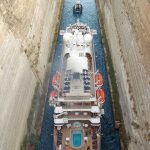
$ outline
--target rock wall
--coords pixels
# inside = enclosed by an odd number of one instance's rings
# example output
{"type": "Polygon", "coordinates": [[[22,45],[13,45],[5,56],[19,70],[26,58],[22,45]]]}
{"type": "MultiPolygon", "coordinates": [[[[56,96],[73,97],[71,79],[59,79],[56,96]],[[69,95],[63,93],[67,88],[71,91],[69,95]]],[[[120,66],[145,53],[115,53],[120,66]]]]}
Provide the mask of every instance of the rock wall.
{"type": "Polygon", "coordinates": [[[124,149],[135,150],[148,150],[150,146],[150,121],[149,117],[150,109],[150,26],[149,28],[150,20],[150,1],[148,0],[98,0],[101,14],[103,18],[105,31],[106,33],[109,46],[112,57],[113,63],[115,70],[117,82],[118,87],[120,96],[120,102],[122,110],[125,127],[129,138],[129,147],[124,149]]]}
{"type": "Polygon", "coordinates": [[[22,141],[26,130],[26,124],[35,88],[37,82],[43,83],[48,62],[50,55],[52,43],[54,38],[55,30],[57,26],[62,0],[9,0],[5,1],[0,1],[0,66],[0,150],[19,150],[22,141]]]}

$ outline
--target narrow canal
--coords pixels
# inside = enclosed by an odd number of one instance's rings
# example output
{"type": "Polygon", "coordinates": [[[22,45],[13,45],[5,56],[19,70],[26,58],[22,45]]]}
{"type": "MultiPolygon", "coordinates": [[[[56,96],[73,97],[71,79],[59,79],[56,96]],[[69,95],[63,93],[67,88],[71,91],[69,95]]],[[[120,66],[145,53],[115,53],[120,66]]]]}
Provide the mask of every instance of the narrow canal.
{"type": "MultiPolygon", "coordinates": [[[[96,29],[98,34],[94,37],[95,52],[96,58],[96,63],[97,69],[101,72],[104,79],[104,83],[103,88],[105,90],[106,96],[106,101],[103,107],[105,111],[105,113],[102,118],[101,120],[102,126],[102,130],[101,149],[104,150],[120,150],[120,145],[119,134],[117,130],[115,129],[111,103],[110,89],[109,88],[107,73],[104,55],[103,45],[102,44],[100,31],[97,12],[96,8],[96,4],[95,0],[81,0],[83,7],[83,12],[81,16],[75,16],[74,17],[72,8],[74,4],[75,0],[64,0],[64,6],[61,19],[60,29],[64,29],[70,24],[75,23],[78,17],[79,17],[80,21],[81,22],[85,23],[91,27],[89,28],[96,29]]],[[[50,107],[48,103],[49,94],[51,89],[52,89],[51,84],[51,79],[53,74],[58,70],[59,70],[62,44],[62,36],[59,35],[57,41],[57,45],[54,56],[51,73],[49,86],[46,105],[45,104],[44,120],[43,118],[42,133],[40,139],[40,141],[36,148],[36,150],[53,150],[53,107],[50,107]]]]}

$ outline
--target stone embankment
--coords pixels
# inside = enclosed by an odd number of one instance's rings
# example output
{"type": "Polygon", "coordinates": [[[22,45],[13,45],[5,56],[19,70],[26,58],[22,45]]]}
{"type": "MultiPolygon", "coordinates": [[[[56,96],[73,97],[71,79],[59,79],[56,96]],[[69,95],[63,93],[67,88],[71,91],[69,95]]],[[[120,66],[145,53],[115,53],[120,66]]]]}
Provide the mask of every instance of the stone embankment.
{"type": "Polygon", "coordinates": [[[8,1],[0,1],[0,66],[0,150],[19,150],[21,143],[26,132],[27,124],[27,119],[29,114],[35,88],[38,81],[42,86],[44,80],[48,62],[50,56],[52,44],[54,37],[55,33],[55,29],[59,20],[59,12],[62,0],[10,0],[8,1]]]}
{"type": "Polygon", "coordinates": [[[128,149],[126,146],[125,149],[134,150],[149,150],[150,144],[150,121],[149,117],[150,111],[150,26],[149,28],[150,20],[150,4],[149,0],[114,0],[98,0],[100,9],[101,15],[103,19],[105,31],[109,47],[111,54],[115,72],[120,98],[120,103],[122,110],[123,118],[125,127],[129,142],[128,149]]]}

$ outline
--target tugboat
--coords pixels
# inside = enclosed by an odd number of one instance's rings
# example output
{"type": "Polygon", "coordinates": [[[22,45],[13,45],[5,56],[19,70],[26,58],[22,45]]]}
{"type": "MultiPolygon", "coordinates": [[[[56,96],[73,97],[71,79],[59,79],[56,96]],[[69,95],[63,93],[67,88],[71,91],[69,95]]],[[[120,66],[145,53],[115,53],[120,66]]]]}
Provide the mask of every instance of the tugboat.
{"type": "Polygon", "coordinates": [[[82,14],[82,6],[80,0],[77,0],[74,6],[73,7],[73,14],[82,14]]]}
{"type": "Polygon", "coordinates": [[[79,19],[76,23],[66,27],[66,30],[61,30],[60,34],[63,35],[63,42],[61,60],[61,67],[52,78],[53,91],[51,91],[50,96],[50,105],[54,106],[54,143],[54,150],[72,150],[76,149],[85,150],[100,150],[101,132],[101,123],[100,118],[104,113],[102,106],[105,101],[105,93],[102,88],[103,80],[102,76],[99,71],[96,71],[95,57],[93,39],[93,35],[97,34],[96,30],[89,29],[91,28],[85,24],[79,22],[79,19]]]}

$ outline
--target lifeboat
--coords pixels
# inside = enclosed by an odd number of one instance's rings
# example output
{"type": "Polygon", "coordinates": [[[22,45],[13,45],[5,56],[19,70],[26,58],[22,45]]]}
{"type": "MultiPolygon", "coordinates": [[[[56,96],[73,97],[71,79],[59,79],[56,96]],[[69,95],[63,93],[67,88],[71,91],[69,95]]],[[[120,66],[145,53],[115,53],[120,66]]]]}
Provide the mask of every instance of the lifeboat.
{"type": "Polygon", "coordinates": [[[96,90],[96,95],[97,101],[103,104],[105,101],[105,93],[103,89],[100,89],[96,90]]]}
{"type": "Polygon", "coordinates": [[[95,76],[95,84],[98,86],[102,86],[103,84],[103,79],[101,74],[100,73],[96,73],[95,76]]]}
{"type": "Polygon", "coordinates": [[[50,94],[50,100],[53,100],[58,97],[58,92],[56,91],[51,91],[50,94]]]}
{"type": "Polygon", "coordinates": [[[58,73],[54,75],[52,81],[52,85],[55,87],[59,87],[60,79],[60,73],[59,75],[58,73]]]}

